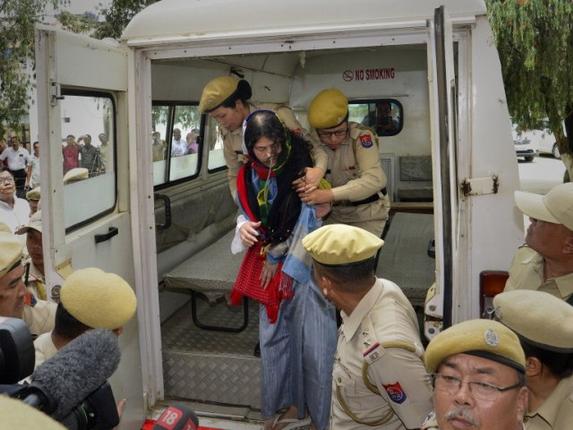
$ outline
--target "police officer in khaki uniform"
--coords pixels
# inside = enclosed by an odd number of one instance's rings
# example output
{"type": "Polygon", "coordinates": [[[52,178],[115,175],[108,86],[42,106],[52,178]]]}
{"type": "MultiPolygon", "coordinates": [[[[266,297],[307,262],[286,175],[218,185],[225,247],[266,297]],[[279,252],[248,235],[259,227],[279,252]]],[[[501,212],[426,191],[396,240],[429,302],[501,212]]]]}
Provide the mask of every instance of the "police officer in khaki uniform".
{"type": "Polygon", "coordinates": [[[306,169],[305,179],[307,183],[317,185],[325,173],[327,166],[327,157],[324,151],[316,141],[313,142],[308,134],[299,123],[288,106],[277,104],[253,104],[248,102],[252,94],[252,89],[246,80],[240,80],[232,76],[222,76],[209,81],[204,88],[200,100],[199,109],[201,113],[207,113],[219,123],[224,146],[224,156],[228,170],[229,186],[234,199],[236,198],[236,180],[239,169],[242,163],[246,162],[246,156],[243,150],[243,123],[250,113],[256,110],[265,109],[274,111],[287,128],[296,134],[302,136],[311,143],[312,147],[311,153],[316,167],[306,169]]]}
{"type": "Polygon", "coordinates": [[[345,95],[337,89],[326,89],[316,95],[308,108],[308,121],[315,130],[322,145],[328,156],[328,169],[325,177],[332,185],[332,189],[305,189],[301,197],[306,203],[319,204],[332,202],[334,205],[326,223],[343,223],[361,227],[380,237],[384,229],[390,205],[385,189],[387,178],[381,166],[378,138],[371,130],[358,123],[348,121],[348,101],[345,95]]]}
{"type": "Polygon", "coordinates": [[[515,192],[515,201],[518,208],[532,220],[528,229],[525,241],[526,245],[519,248],[513,260],[510,270],[510,275],[504,290],[524,289],[544,291],[573,303],[573,182],[557,185],[544,196],[520,191],[515,192]]]}
{"type": "Polygon", "coordinates": [[[340,330],[333,372],[333,389],[330,428],[338,430],[389,429],[417,429],[425,416],[431,409],[431,387],[422,361],[423,347],[420,340],[416,315],[410,303],[397,285],[388,280],[376,278],[374,272],[375,255],[384,242],[376,236],[361,228],[342,224],[334,224],[322,227],[307,235],[303,240],[304,247],[313,258],[315,282],[326,297],[340,309],[343,323],[340,330]]]}
{"type": "Polygon", "coordinates": [[[457,430],[461,429],[482,430],[523,430],[523,418],[527,408],[527,389],[525,385],[525,355],[516,334],[499,322],[491,320],[469,320],[455,325],[445,330],[434,337],[427,347],[425,358],[426,368],[432,375],[434,390],[433,400],[434,410],[422,425],[422,430],[457,430]]]}
{"type": "Polygon", "coordinates": [[[114,273],[108,273],[96,268],[84,268],[76,271],[66,278],[60,292],[61,300],[56,313],[55,328],[49,333],[45,333],[38,337],[34,342],[36,357],[36,367],[54,355],[68,343],[88,330],[100,328],[112,330],[117,334],[121,334],[123,327],[135,314],[137,301],[134,291],[124,279],[114,273]]]}
{"type": "Polygon", "coordinates": [[[10,232],[8,227],[0,222],[0,316],[20,318],[24,320],[33,335],[39,335],[53,329],[56,307],[56,303],[35,299],[31,300],[24,283],[25,268],[22,263],[24,258],[22,241],[17,236],[10,232]]]}
{"type": "Polygon", "coordinates": [[[570,430],[573,426],[573,307],[560,299],[544,292],[523,290],[516,290],[502,293],[496,296],[493,300],[496,318],[518,335],[525,353],[527,385],[529,393],[528,411],[525,418],[525,430],[570,430]]]}

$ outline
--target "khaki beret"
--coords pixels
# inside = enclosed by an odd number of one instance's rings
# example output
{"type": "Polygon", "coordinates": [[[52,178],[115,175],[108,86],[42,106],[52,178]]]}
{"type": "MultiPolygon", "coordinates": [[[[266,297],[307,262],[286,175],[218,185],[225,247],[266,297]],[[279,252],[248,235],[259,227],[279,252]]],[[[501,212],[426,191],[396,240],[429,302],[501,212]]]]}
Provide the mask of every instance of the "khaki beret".
{"type": "Polygon", "coordinates": [[[63,180],[64,185],[67,184],[87,179],[89,176],[89,172],[87,168],[75,168],[71,169],[64,175],[63,180]]]}
{"type": "Polygon", "coordinates": [[[534,290],[515,290],[497,294],[493,301],[496,319],[530,343],[541,348],[556,352],[569,353],[573,352],[573,307],[563,300],[548,293],[534,290]]]}
{"type": "Polygon", "coordinates": [[[136,310],[136,297],[130,285],[118,275],[105,272],[97,268],[87,268],[76,271],[67,277],[60,291],[60,300],[65,309],[80,322],[92,328],[115,329],[125,325],[133,316],[136,310]]]}
{"type": "Polygon", "coordinates": [[[5,395],[0,395],[0,411],[1,423],[0,428],[5,429],[47,430],[65,430],[65,427],[51,418],[47,415],[19,400],[13,399],[5,395]]]}
{"type": "Polygon", "coordinates": [[[333,224],[324,226],[305,236],[302,242],[305,249],[317,262],[326,265],[344,265],[363,261],[374,257],[383,244],[383,240],[364,229],[344,224],[333,224]]]}
{"type": "Polygon", "coordinates": [[[23,234],[28,232],[28,230],[32,229],[42,233],[42,228],[41,211],[39,210],[34,213],[30,218],[27,224],[19,229],[14,233],[19,234],[23,234]]]}
{"type": "Polygon", "coordinates": [[[15,235],[11,232],[1,231],[0,234],[0,277],[6,275],[22,257],[24,243],[15,235]]]}
{"type": "Polygon", "coordinates": [[[464,353],[481,356],[512,367],[523,372],[525,368],[525,356],[517,335],[505,326],[497,321],[481,319],[466,321],[453,325],[433,338],[426,349],[425,357],[425,365],[429,373],[434,373],[445,359],[451,356],[464,353]]]}
{"type": "Polygon", "coordinates": [[[26,199],[30,201],[39,201],[41,197],[40,188],[41,187],[37,187],[31,190],[26,193],[26,199]]]}
{"type": "Polygon", "coordinates": [[[250,99],[252,92],[251,88],[247,81],[239,79],[233,76],[222,76],[214,79],[207,83],[204,88],[201,97],[199,105],[199,109],[201,113],[207,113],[217,108],[233,95],[237,94],[240,99],[246,100],[250,99]]]}
{"type": "Polygon", "coordinates": [[[318,93],[311,102],[308,109],[308,120],[311,127],[318,129],[322,129],[334,127],[342,123],[348,114],[348,99],[340,90],[332,88],[324,90],[318,93]]]}
{"type": "Polygon", "coordinates": [[[551,223],[557,224],[561,224],[573,231],[573,183],[565,183],[553,187],[545,196],[528,192],[516,191],[514,195],[517,207],[526,215],[532,218],[551,223]]]}

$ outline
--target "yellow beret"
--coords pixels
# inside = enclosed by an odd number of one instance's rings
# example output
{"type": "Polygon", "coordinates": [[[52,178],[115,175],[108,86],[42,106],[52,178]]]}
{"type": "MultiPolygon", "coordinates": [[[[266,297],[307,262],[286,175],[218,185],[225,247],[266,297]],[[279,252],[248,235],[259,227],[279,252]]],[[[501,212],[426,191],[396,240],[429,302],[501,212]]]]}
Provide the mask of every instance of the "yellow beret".
{"type": "Polygon", "coordinates": [[[319,129],[330,128],[339,125],[346,117],[348,113],[348,99],[340,90],[332,88],[324,90],[318,93],[311,102],[308,109],[308,121],[312,128],[319,129]]]}
{"type": "Polygon", "coordinates": [[[204,88],[201,97],[199,105],[199,109],[201,113],[209,112],[219,106],[237,90],[239,83],[239,79],[232,76],[222,76],[214,79],[207,83],[204,88]]]}
{"type": "Polygon", "coordinates": [[[39,201],[41,197],[40,191],[40,187],[37,187],[31,190],[26,193],[26,199],[30,201],[39,201]]]}
{"type": "Polygon", "coordinates": [[[125,325],[132,317],[136,310],[136,297],[130,285],[118,275],[105,272],[97,268],[87,268],[76,271],[66,278],[60,292],[60,300],[65,309],[80,322],[92,328],[115,329],[125,325]]]}
{"type": "Polygon", "coordinates": [[[498,294],[493,300],[496,319],[526,340],[538,347],[556,352],[569,353],[573,352],[573,307],[563,300],[545,292],[530,290],[514,290],[498,294]]]}
{"type": "Polygon", "coordinates": [[[429,373],[434,373],[440,365],[444,359],[457,354],[466,353],[479,355],[515,368],[521,371],[525,370],[525,356],[519,340],[516,334],[502,324],[496,321],[483,319],[475,319],[462,322],[454,325],[435,336],[428,345],[425,355],[425,364],[429,373]]]}
{"type": "Polygon", "coordinates": [[[23,234],[28,232],[28,230],[32,229],[42,233],[42,228],[41,211],[39,210],[34,213],[30,218],[27,224],[19,229],[14,233],[19,234],[23,234]]]}
{"type": "Polygon", "coordinates": [[[5,429],[47,430],[65,430],[65,427],[51,418],[47,415],[19,400],[13,399],[5,395],[0,395],[0,415],[2,424],[0,428],[5,429]]]}
{"type": "Polygon", "coordinates": [[[371,233],[363,229],[344,224],[333,224],[324,226],[305,236],[302,242],[304,247],[314,260],[325,265],[342,265],[363,261],[375,256],[377,251],[383,245],[384,241],[371,233]]]}
{"type": "Polygon", "coordinates": [[[63,180],[64,185],[73,182],[75,182],[87,179],[89,176],[89,172],[87,168],[74,168],[72,169],[71,169],[64,175],[63,180]]]}
{"type": "Polygon", "coordinates": [[[16,236],[12,232],[0,231],[0,277],[6,275],[21,258],[24,246],[24,243],[16,236]]]}

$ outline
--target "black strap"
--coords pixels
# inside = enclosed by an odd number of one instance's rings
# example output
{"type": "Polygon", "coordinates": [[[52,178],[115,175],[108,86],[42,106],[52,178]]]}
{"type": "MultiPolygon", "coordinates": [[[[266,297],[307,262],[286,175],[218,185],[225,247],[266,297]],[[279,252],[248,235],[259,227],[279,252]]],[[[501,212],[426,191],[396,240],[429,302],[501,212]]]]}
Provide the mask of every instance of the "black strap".
{"type": "Polygon", "coordinates": [[[573,306],[573,294],[571,294],[566,300],[567,303],[573,306]]]}
{"type": "MultiPolygon", "coordinates": [[[[379,193],[378,192],[364,199],[357,201],[351,202],[350,205],[353,206],[357,206],[374,202],[380,199],[379,193]]],[[[386,196],[387,192],[386,187],[384,187],[381,191],[384,196],[386,196]]]]}

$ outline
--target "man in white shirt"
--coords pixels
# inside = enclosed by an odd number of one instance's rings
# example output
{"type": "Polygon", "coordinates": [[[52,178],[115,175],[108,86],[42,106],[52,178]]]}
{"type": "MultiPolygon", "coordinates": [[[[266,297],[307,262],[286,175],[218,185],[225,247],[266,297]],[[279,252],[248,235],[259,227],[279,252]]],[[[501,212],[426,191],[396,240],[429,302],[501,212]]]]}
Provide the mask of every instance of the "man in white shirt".
{"type": "Polygon", "coordinates": [[[28,202],[24,199],[18,198],[15,193],[15,183],[14,178],[8,169],[0,172],[0,220],[9,227],[12,232],[15,232],[18,228],[27,224],[30,216],[30,208],[28,202]]]}
{"type": "Polygon", "coordinates": [[[181,134],[181,130],[176,127],[173,131],[173,136],[171,150],[171,157],[176,157],[186,155],[188,151],[187,147],[187,143],[185,139],[182,139],[181,134]]]}
{"type": "Polygon", "coordinates": [[[26,169],[31,160],[30,154],[24,147],[20,146],[20,143],[17,137],[12,137],[12,147],[7,147],[0,155],[0,160],[6,163],[8,169],[14,178],[16,186],[16,190],[18,197],[23,197],[27,174],[26,169]]]}
{"type": "Polygon", "coordinates": [[[39,142],[37,141],[33,143],[32,149],[33,153],[30,158],[30,160],[27,171],[26,184],[25,189],[32,189],[40,186],[40,171],[39,148],[39,142]]]}

